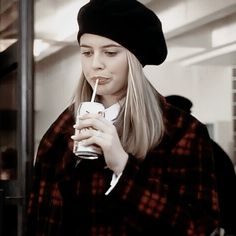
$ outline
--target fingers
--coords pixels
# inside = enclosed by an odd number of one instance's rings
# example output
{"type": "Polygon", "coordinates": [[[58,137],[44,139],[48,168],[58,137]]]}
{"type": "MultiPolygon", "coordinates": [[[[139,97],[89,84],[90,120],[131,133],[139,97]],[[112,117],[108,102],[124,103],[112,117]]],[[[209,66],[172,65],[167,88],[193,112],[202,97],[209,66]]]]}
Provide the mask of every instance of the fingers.
{"type": "Polygon", "coordinates": [[[79,122],[73,127],[76,129],[75,135],[71,138],[77,141],[82,141],[84,145],[88,146],[94,144],[95,144],[101,147],[105,156],[106,153],[110,153],[113,148],[113,144],[116,145],[121,145],[120,142],[117,132],[116,128],[111,121],[107,121],[105,118],[100,115],[91,114],[87,114],[79,118],[79,122]]]}
{"type": "Polygon", "coordinates": [[[82,131],[79,136],[80,136],[80,139],[87,139],[93,137],[96,139],[103,139],[105,134],[102,132],[98,130],[90,129],[86,129],[84,132],[82,131]]]}
{"type": "Polygon", "coordinates": [[[103,149],[104,145],[108,143],[109,143],[109,135],[106,134],[100,131],[92,129],[86,129],[84,130],[83,130],[76,135],[72,136],[72,139],[83,143],[83,146],[88,146],[93,145],[95,144],[99,146],[103,149]]]}
{"type": "Polygon", "coordinates": [[[102,132],[109,133],[109,131],[112,127],[113,126],[112,122],[108,121],[102,116],[98,114],[87,114],[79,118],[79,122],[74,126],[76,129],[81,130],[87,128],[92,128],[96,130],[101,130],[102,132]]]}
{"type": "Polygon", "coordinates": [[[93,129],[91,128],[84,128],[86,129],[79,130],[75,135],[71,136],[71,138],[77,141],[80,141],[93,138],[94,141],[97,141],[97,139],[104,139],[106,135],[102,131],[93,129]]]}

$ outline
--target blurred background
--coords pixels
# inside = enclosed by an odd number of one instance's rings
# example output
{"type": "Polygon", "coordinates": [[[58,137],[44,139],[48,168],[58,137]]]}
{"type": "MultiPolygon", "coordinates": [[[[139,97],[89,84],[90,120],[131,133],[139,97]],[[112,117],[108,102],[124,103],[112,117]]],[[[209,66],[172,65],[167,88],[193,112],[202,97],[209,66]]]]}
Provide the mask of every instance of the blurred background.
{"type": "MultiPolygon", "coordinates": [[[[24,211],[31,167],[40,139],[49,126],[71,101],[72,95],[80,75],[80,63],[79,48],[76,39],[78,28],[76,19],[79,8],[89,1],[81,0],[20,0],[0,0],[0,235],[22,235],[24,218],[24,211]]],[[[139,0],[155,11],[161,20],[169,51],[167,59],[161,66],[146,66],[144,70],[150,81],[161,94],[165,96],[175,94],[187,97],[193,102],[192,114],[207,126],[211,136],[225,151],[230,157],[233,163],[236,164],[236,67],[236,0],[139,0]]]]}

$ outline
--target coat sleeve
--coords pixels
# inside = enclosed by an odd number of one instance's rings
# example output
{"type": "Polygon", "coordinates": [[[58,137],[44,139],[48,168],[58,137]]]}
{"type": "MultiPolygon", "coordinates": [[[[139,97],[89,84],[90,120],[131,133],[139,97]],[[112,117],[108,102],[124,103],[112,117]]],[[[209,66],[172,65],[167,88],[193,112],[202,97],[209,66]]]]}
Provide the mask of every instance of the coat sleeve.
{"type": "Polygon", "coordinates": [[[163,145],[158,148],[139,165],[135,157],[130,156],[126,167],[121,178],[116,186],[108,197],[114,199],[124,205],[127,210],[124,214],[128,224],[132,227],[139,228],[141,231],[148,232],[152,227],[154,232],[161,233],[174,232],[172,235],[203,236],[209,236],[218,226],[219,211],[218,206],[218,199],[214,171],[214,166],[209,136],[206,127],[199,122],[195,122],[174,145],[163,145]]]}

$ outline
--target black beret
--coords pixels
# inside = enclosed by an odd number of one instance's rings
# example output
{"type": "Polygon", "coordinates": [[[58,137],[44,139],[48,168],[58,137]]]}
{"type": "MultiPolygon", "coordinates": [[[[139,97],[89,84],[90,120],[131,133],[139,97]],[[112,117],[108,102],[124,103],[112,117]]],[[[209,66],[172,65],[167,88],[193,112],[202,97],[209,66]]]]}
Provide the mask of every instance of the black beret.
{"type": "Polygon", "coordinates": [[[193,104],[192,103],[188,98],[178,95],[168,95],[170,96],[166,96],[165,98],[167,102],[179,108],[180,109],[189,113],[191,113],[191,109],[193,104]]]}
{"type": "Polygon", "coordinates": [[[148,65],[159,65],[166,59],[167,53],[167,48],[162,29],[162,25],[155,13],[139,2],[135,0],[92,0],[79,10],[77,21],[78,19],[79,31],[77,37],[79,43],[82,34],[89,33],[99,35],[110,39],[118,43],[133,53],[138,59],[143,66],[148,65]]]}

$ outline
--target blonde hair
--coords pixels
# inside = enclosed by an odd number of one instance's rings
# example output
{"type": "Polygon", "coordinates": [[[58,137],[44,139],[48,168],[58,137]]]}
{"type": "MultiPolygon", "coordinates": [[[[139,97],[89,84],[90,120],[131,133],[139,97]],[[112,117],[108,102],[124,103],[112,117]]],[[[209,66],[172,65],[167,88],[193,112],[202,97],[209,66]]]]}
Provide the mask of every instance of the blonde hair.
{"type": "MultiPolygon", "coordinates": [[[[121,110],[114,125],[116,126],[122,145],[125,151],[132,154],[137,158],[145,158],[146,154],[160,142],[164,132],[164,125],[161,108],[159,102],[159,95],[155,88],[151,84],[145,76],[143,70],[142,66],[135,56],[127,50],[127,57],[129,70],[128,75],[127,95],[124,104],[122,105],[121,110]]],[[[89,101],[92,95],[92,89],[82,73],[74,97],[74,111],[76,111],[80,102],[89,101]]]]}

